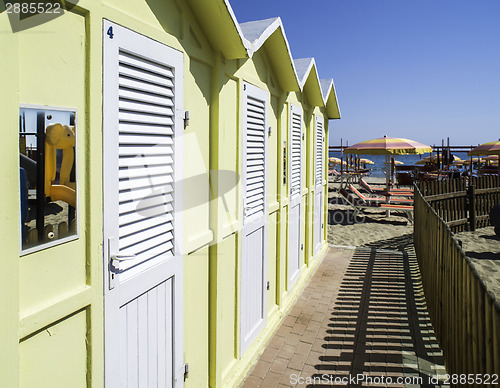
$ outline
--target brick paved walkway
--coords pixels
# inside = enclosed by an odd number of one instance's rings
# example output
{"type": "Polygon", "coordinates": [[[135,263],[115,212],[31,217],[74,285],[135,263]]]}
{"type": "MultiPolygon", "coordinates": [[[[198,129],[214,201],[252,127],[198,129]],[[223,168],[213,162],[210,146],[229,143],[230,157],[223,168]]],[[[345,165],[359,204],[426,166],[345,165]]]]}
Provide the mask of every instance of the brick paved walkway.
{"type": "Polygon", "coordinates": [[[331,248],[309,283],[282,323],[244,382],[241,387],[279,387],[372,386],[405,387],[434,386],[437,381],[429,379],[436,375],[445,373],[441,351],[436,341],[426,308],[416,259],[413,253],[390,252],[366,248],[349,249],[331,248]],[[406,380],[397,381],[398,377],[406,380]]]}

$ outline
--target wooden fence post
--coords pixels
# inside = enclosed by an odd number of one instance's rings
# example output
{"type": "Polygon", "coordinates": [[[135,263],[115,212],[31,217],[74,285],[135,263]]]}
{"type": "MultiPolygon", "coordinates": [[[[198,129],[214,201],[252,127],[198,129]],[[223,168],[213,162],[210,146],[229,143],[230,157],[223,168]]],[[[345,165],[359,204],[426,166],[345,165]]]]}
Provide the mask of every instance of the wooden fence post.
{"type": "Polygon", "coordinates": [[[476,208],[475,193],[475,189],[474,185],[470,185],[467,190],[469,214],[469,228],[472,232],[476,230],[476,208]]]}

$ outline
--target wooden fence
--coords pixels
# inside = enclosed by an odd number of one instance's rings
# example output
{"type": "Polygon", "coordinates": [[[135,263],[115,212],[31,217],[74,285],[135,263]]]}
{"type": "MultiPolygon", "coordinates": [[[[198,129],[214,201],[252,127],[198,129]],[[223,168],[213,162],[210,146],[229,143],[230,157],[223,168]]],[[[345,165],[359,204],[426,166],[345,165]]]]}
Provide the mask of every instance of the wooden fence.
{"type": "Polygon", "coordinates": [[[420,182],[418,186],[422,195],[426,201],[447,224],[454,233],[466,230],[472,230],[489,225],[489,212],[495,205],[500,204],[500,177],[496,176],[478,177],[466,178],[438,181],[420,182]]]}
{"type": "MultiPolygon", "coordinates": [[[[414,234],[414,243],[429,313],[439,342],[443,351],[448,374],[466,374],[465,379],[472,378],[473,384],[469,380],[456,382],[455,386],[482,386],[479,380],[485,378],[485,374],[500,373],[500,305],[491,292],[487,292],[484,284],[475,270],[469,258],[465,255],[447,224],[424,198],[418,187],[415,187],[414,202],[415,211],[414,234]]],[[[464,215],[449,205],[437,209],[447,215],[456,214],[457,219],[464,215]]],[[[449,197],[457,202],[464,201],[459,197],[449,197]]],[[[458,184],[457,189],[451,193],[463,191],[458,184]]]]}

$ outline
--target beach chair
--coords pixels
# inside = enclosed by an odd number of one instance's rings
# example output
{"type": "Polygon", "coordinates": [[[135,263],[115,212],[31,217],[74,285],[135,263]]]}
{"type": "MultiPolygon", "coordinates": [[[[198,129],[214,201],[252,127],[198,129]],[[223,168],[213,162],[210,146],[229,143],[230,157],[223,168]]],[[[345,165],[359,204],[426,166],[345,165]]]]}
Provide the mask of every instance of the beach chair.
{"type": "Polygon", "coordinates": [[[377,209],[389,211],[392,210],[404,212],[410,222],[413,223],[413,206],[408,205],[385,203],[373,203],[375,202],[368,203],[358,198],[356,198],[348,192],[345,188],[342,188],[338,191],[348,204],[352,206],[355,210],[355,217],[364,209],[370,208],[371,209],[377,209]]]}
{"type": "Polygon", "coordinates": [[[390,195],[411,196],[413,196],[413,189],[411,189],[391,188],[388,192],[385,188],[383,188],[372,186],[365,181],[365,180],[361,178],[360,181],[360,185],[364,188],[371,193],[375,194],[380,193],[387,193],[390,195]]]}
{"type": "Polygon", "coordinates": [[[338,181],[342,179],[342,174],[334,169],[332,169],[328,171],[328,174],[331,174],[333,177],[333,182],[338,181]]]}
{"type": "Polygon", "coordinates": [[[349,187],[356,197],[364,201],[364,202],[387,203],[398,203],[410,205],[413,205],[413,199],[405,198],[397,198],[393,196],[389,196],[388,200],[388,202],[386,197],[368,197],[364,195],[351,184],[350,183],[349,187]]]}

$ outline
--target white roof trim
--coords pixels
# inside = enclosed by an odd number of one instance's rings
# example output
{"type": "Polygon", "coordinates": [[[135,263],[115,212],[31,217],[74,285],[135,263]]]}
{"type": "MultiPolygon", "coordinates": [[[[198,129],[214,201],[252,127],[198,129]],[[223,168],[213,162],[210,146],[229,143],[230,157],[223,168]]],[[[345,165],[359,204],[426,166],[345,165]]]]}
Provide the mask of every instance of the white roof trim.
{"type": "Polygon", "coordinates": [[[280,23],[280,18],[278,17],[267,19],[247,22],[239,24],[242,32],[243,32],[244,38],[250,42],[252,46],[253,52],[257,51],[275,30],[279,27],[280,23]]]}
{"type": "Polygon", "coordinates": [[[333,87],[333,79],[329,78],[331,79],[320,79],[320,84],[325,104],[326,104],[327,101],[330,93],[333,87]]]}
{"type": "Polygon", "coordinates": [[[229,0],[223,0],[227,10],[233,22],[243,44],[246,49],[249,56],[250,58],[252,54],[250,51],[251,47],[251,43],[245,36],[237,19],[229,2],[229,0]]]}
{"type": "Polygon", "coordinates": [[[329,101],[332,97],[334,99],[338,113],[339,119],[341,115],[341,113],[338,104],[337,96],[335,88],[334,82],[335,81],[331,78],[327,79],[322,79],[320,80],[320,84],[323,96],[324,102],[325,107],[327,107],[329,101]]]}
{"type": "Polygon", "coordinates": [[[295,59],[294,62],[298,77],[299,83],[302,91],[304,86],[311,71],[314,65],[315,72],[319,83],[319,79],[316,68],[314,58],[302,58],[300,59],[295,59]]]}
{"type": "MultiPolygon", "coordinates": [[[[247,50],[249,59],[260,49],[274,32],[279,29],[283,38],[290,61],[292,67],[296,78],[297,83],[301,92],[303,91],[308,78],[313,68],[320,89],[321,97],[323,101],[323,106],[326,106],[327,102],[332,96],[331,92],[333,91],[333,95],[336,103],[337,99],[333,79],[320,80],[316,64],[314,58],[304,58],[294,60],[291,54],[290,46],[280,17],[247,22],[239,24],[237,29],[240,34],[243,43],[247,50]]],[[[236,19],[228,0],[223,0],[234,22],[237,23],[236,19]]]]}
{"type": "Polygon", "coordinates": [[[276,17],[267,19],[247,22],[240,24],[240,28],[246,41],[250,42],[250,46],[249,55],[250,57],[261,48],[266,41],[276,30],[280,29],[280,30],[293,68],[298,81],[297,73],[287,37],[280,17],[276,17]]]}

